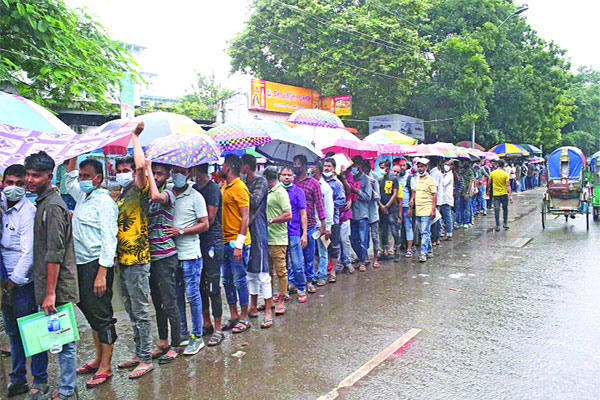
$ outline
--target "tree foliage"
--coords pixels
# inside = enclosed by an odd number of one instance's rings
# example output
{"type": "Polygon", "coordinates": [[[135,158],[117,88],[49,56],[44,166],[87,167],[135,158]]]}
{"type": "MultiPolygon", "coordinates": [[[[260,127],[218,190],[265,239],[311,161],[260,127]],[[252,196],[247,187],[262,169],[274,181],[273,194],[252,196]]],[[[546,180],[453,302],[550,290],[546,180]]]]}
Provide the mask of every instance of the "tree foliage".
{"type": "Polygon", "coordinates": [[[0,0],[0,31],[2,39],[0,43],[0,83],[16,87],[18,93],[54,110],[65,107],[91,109],[108,110],[110,106],[110,96],[118,91],[121,77],[128,73],[137,79],[136,67],[130,55],[119,42],[110,39],[104,28],[81,9],[71,9],[61,0],[0,0]]]}

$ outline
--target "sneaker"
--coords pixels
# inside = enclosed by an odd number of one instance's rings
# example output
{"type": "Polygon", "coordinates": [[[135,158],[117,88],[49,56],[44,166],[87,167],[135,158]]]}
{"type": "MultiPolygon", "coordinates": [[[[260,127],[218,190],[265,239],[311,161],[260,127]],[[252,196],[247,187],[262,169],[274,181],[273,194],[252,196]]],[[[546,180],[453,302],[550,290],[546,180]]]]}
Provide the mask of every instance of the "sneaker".
{"type": "Polygon", "coordinates": [[[421,254],[419,257],[418,261],[422,263],[426,262],[427,260],[427,256],[425,254],[421,254]]]}
{"type": "Polygon", "coordinates": [[[509,229],[509,226],[505,224],[503,227],[505,229],[509,229]]]}
{"type": "Polygon", "coordinates": [[[499,232],[500,230],[500,226],[496,226],[495,229],[496,232],[499,232]]]}
{"type": "Polygon", "coordinates": [[[182,340],[180,342],[180,347],[184,347],[188,345],[189,343],[190,337],[188,336],[182,337],[182,340]]]}
{"type": "Polygon", "coordinates": [[[464,229],[468,229],[469,228],[469,224],[464,224],[463,227],[464,229]]]}
{"type": "Polygon", "coordinates": [[[194,338],[196,337],[192,334],[186,347],[183,353],[183,355],[194,355],[198,353],[201,349],[205,347],[204,341],[200,338],[194,338]]]}

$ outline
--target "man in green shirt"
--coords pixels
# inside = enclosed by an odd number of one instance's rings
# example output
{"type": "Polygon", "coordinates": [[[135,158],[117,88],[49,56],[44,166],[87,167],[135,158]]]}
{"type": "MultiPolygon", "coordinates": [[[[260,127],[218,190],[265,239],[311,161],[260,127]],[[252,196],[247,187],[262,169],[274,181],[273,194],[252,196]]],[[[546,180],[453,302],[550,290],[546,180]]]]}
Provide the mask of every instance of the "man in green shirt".
{"type": "MultiPolygon", "coordinates": [[[[277,298],[276,315],[281,315],[285,313],[284,301],[288,285],[288,278],[286,264],[286,257],[288,242],[288,238],[287,221],[291,220],[292,216],[290,200],[286,189],[282,187],[278,180],[278,172],[276,167],[268,167],[264,172],[263,176],[267,179],[269,189],[267,197],[267,209],[269,257],[270,270],[272,275],[272,284],[274,285],[276,273],[278,279],[279,293],[277,298]]],[[[270,304],[266,304],[265,313],[270,308],[270,304]]]]}

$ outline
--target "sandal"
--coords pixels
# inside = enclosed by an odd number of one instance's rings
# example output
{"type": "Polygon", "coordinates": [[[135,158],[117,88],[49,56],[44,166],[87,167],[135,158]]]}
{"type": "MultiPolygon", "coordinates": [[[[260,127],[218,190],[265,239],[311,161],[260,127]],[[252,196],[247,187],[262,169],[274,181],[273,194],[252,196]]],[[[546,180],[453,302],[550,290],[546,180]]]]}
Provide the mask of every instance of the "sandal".
{"type": "Polygon", "coordinates": [[[226,331],[231,330],[236,326],[239,320],[237,319],[233,319],[235,320],[228,320],[227,323],[222,325],[222,331],[226,331]]]}
{"type": "Polygon", "coordinates": [[[215,331],[212,335],[207,345],[211,347],[216,346],[221,344],[224,339],[224,334],[220,331],[215,331]]]}
{"type": "Polygon", "coordinates": [[[284,315],[286,310],[285,311],[285,307],[282,305],[281,307],[277,306],[275,309],[275,315],[278,316],[284,315]]]}
{"type": "Polygon", "coordinates": [[[300,293],[298,296],[298,303],[304,303],[308,301],[308,297],[306,293],[300,293]]]}
{"type": "Polygon", "coordinates": [[[87,382],[86,383],[87,388],[92,388],[101,385],[106,382],[111,378],[112,378],[112,375],[102,374],[95,374],[91,377],[93,378],[87,382]],[[94,383],[92,382],[95,381],[100,379],[100,382],[94,383]]]}
{"type": "Polygon", "coordinates": [[[406,251],[405,258],[412,258],[413,255],[412,250],[410,250],[410,249],[406,251]]]}
{"type": "Polygon", "coordinates": [[[237,334],[242,333],[250,329],[251,325],[249,321],[247,320],[239,320],[238,322],[232,330],[232,334],[237,334]]]}
{"type": "Polygon", "coordinates": [[[117,365],[118,369],[129,369],[134,368],[138,366],[140,362],[139,360],[126,360],[117,365]]]}
{"type": "Polygon", "coordinates": [[[266,329],[270,328],[273,324],[273,318],[265,318],[261,324],[261,326],[260,324],[261,329],[266,329]]]}
{"type": "Polygon", "coordinates": [[[97,367],[93,367],[88,364],[86,364],[76,370],[76,373],[80,375],[87,374],[93,374],[98,371],[99,368],[97,367]]]}
{"type": "Polygon", "coordinates": [[[159,357],[158,362],[159,365],[165,365],[170,363],[174,361],[178,356],[181,352],[181,350],[177,350],[173,349],[177,355],[175,357],[171,356],[168,355],[168,352],[159,357]]]}
{"type": "Polygon", "coordinates": [[[261,312],[265,310],[266,306],[265,308],[265,304],[262,304],[257,307],[257,311],[261,312]]]}
{"type": "Polygon", "coordinates": [[[334,275],[329,275],[328,278],[328,282],[331,283],[335,283],[336,281],[336,276],[334,275]]]}
{"type": "Polygon", "coordinates": [[[130,379],[138,379],[152,371],[154,368],[154,366],[150,364],[150,365],[142,367],[137,367],[130,373],[129,378],[130,379]],[[138,375],[134,375],[141,370],[142,373],[138,375]]]}
{"type": "Polygon", "coordinates": [[[380,268],[381,265],[380,264],[378,261],[375,261],[373,264],[373,268],[380,268]]]}
{"type": "Polygon", "coordinates": [[[162,348],[164,347],[157,346],[152,352],[151,357],[152,359],[156,359],[165,354],[170,350],[170,346],[168,347],[162,348]]]}
{"type": "Polygon", "coordinates": [[[351,274],[355,273],[356,269],[355,271],[355,268],[351,265],[346,268],[348,268],[348,272],[351,274]]]}
{"type": "Polygon", "coordinates": [[[359,272],[366,272],[367,270],[366,266],[364,265],[360,265],[359,268],[359,272]]]}

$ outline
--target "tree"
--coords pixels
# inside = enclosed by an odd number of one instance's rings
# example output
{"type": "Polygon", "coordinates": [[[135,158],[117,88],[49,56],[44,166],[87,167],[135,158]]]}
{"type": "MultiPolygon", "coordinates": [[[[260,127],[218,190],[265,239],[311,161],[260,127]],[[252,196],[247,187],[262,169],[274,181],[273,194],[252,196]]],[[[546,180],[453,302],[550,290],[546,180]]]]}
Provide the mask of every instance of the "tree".
{"type": "Polygon", "coordinates": [[[197,73],[197,82],[191,86],[190,92],[181,98],[178,103],[159,108],[162,110],[172,112],[188,116],[195,119],[210,120],[214,121],[216,116],[216,112],[218,108],[219,102],[233,95],[234,91],[224,88],[220,83],[216,82],[214,74],[207,76],[197,73]]]}
{"type": "Polygon", "coordinates": [[[229,54],[232,58],[232,70],[252,74],[263,79],[319,90],[323,96],[351,94],[353,98],[353,119],[368,119],[369,115],[385,114],[399,111],[419,80],[426,79],[430,64],[426,55],[427,42],[417,34],[418,21],[423,17],[425,10],[423,2],[418,0],[390,0],[384,6],[378,1],[358,1],[346,0],[337,2],[312,0],[254,0],[255,10],[245,28],[231,43],[229,54]]]}
{"type": "Polygon", "coordinates": [[[136,65],[121,43],[110,39],[104,28],[85,12],[79,9],[69,9],[62,0],[0,0],[0,32],[2,39],[0,47],[0,83],[16,87],[18,93],[42,105],[55,109],[67,107],[107,111],[110,107],[111,95],[118,91],[121,78],[128,72],[136,80],[140,78],[136,71],[136,65]]]}

